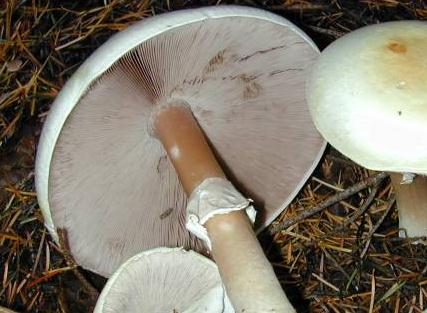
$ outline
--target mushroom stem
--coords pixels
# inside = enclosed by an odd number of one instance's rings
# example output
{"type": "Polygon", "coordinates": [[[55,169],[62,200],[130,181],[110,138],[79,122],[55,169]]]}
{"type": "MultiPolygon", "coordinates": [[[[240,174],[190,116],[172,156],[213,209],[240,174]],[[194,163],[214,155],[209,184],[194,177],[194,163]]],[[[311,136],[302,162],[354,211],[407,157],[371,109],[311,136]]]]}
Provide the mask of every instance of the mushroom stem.
{"type": "Polygon", "coordinates": [[[241,210],[221,215],[217,215],[213,217],[206,222],[206,226],[212,243],[212,253],[214,258],[218,265],[221,276],[229,297],[234,307],[236,312],[296,312],[284,293],[271,265],[265,256],[253,230],[250,222],[245,212],[241,210]]]}
{"type": "MultiPolygon", "coordinates": [[[[212,254],[217,264],[228,295],[236,312],[256,313],[261,312],[295,312],[283,291],[270,263],[265,256],[261,248],[247,216],[244,211],[237,211],[226,214],[215,215],[205,223],[212,243],[212,254]]],[[[188,196],[204,179],[212,177],[226,177],[216,159],[191,111],[184,106],[171,106],[159,112],[154,123],[154,128],[158,137],[163,144],[175,168],[188,196]]]]}
{"type": "Polygon", "coordinates": [[[206,179],[212,177],[221,177],[225,178],[225,174],[218,163],[213,153],[205,139],[204,135],[193,115],[190,109],[185,105],[173,105],[157,113],[154,123],[155,133],[165,148],[169,157],[172,162],[187,195],[190,196],[193,190],[206,179]]]}
{"type": "Polygon", "coordinates": [[[399,218],[399,227],[405,230],[408,237],[418,237],[427,236],[427,179],[422,176],[416,176],[414,180],[409,184],[401,184],[402,175],[397,173],[391,173],[390,175],[392,183],[396,196],[399,218]]]}

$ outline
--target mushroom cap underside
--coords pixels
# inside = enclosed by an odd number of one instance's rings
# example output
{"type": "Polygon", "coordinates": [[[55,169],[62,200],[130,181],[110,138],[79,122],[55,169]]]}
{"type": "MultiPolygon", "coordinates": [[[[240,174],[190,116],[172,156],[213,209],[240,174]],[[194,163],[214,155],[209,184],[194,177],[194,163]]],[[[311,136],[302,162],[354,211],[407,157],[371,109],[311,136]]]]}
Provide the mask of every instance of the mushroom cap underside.
{"type": "Polygon", "coordinates": [[[217,267],[212,261],[192,251],[186,251],[180,248],[158,248],[138,254],[121,265],[108,281],[100,295],[94,313],[171,313],[175,312],[184,313],[196,313],[200,312],[211,313],[235,313],[224,290],[217,267]]]}
{"type": "Polygon", "coordinates": [[[324,141],[316,131],[304,99],[304,83],[308,69],[318,55],[318,51],[308,37],[287,20],[264,11],[237,7],[219,7],[184,11],[145,20],[116,35],[94,53],[69,80],[55,101],[44,127],[37,157],[36,182],[39,201],[49,230],[55,236],[55,228],[67,229],[70,249],[79,265],[108,277],[124,260],[141,251],[161,246],[183,246],[204,252],[204,245],[185,229],[187,198],[164,148],[150,131],[152,113],[172,99],[179,99],[189,105],[231,181],[259,207],[257,230],[269,224],[291,201],[314,169],[324,150],[324,141]]]}

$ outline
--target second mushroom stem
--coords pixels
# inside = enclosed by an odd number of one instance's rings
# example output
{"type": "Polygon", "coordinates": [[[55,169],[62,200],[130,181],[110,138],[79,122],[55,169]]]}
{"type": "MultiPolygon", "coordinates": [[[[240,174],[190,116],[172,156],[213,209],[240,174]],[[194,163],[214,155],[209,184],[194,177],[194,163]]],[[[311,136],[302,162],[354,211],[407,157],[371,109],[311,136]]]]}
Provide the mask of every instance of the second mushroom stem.
{"type": "MultiPolygon", "coordinates": [[[[213,216],[205,223],[212,245],[212,255],[217,264],[228,295],[236,312],[256,313],[263,312],[295,312],[282,289],[280,284],[255,235],[248,217],[244,210],[213,216]]],[[[225,174],[218,163],[190,109],[184,105],[171,105],[158,113],[154,122],[154,129],[157,136],[164,146],[177,172],[184,189],[188,195],[207,178],[218,177],[225,178],[225,174]]]]}
{"type": "Polygon", "coordinates": [[[391,181],[396,195],[396,199],[399,217],[399,227],[404,232],[403,237],[423,237],[427,236],[427,179],[423,176],[416,176],[412,182],[408,184],[401,184],[402,175],[397,173],[390,173],[391,181]]]}

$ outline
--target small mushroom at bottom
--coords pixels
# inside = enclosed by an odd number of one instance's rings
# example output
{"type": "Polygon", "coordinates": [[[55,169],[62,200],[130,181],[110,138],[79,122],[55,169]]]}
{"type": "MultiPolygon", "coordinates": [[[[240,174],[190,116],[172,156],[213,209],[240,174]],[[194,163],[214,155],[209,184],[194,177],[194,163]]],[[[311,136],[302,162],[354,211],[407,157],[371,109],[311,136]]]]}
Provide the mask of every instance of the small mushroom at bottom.
{"type": "Polygon", "coordinates": [[[218,269],[214,262],[192,251],[187,251],[182,248],[156,248],[136,255],[123,264],[119,268],[108,281],[99,298],[93,313],[154,313],[194,313],[198,312],[215,313],[234,313],[222,284],[218,269]]]}

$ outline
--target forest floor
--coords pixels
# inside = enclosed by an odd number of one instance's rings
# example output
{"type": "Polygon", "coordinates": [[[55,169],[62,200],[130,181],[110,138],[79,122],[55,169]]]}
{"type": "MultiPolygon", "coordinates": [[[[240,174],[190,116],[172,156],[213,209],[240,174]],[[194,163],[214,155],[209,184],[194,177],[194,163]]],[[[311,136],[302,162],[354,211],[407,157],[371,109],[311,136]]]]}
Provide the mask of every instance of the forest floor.
{"type": "MultiPolygon", "coordinates": [[[[56,312],[69,313],[90,312],[105,280],[77,268],[67,251],[54,243],[43,225],[43,218],[37,203],[34,185],[34,162],[37,142],[43,122],[55,97],[65,82],[88,56],[114,33],[141,19],[157,14],[185,8],[222,4],[237,4],[259,7],[284,16],[306,31],[321,49],[344,34],[363,26],[380,22],[407,19],[425,20],[427,16],[427,3],[423,1],[374,0],[354,1],[248,0],[216,1],[142,1],[106,0],[102,1],[42,0],[5,0],[0,3],[0,312],[56,312]]],[[[398,217],[392,189],[388,177],[379,176],[373,181],[367,180],[369,173],[329,147],[319,166],[298,196],[284,213],[259,237],[290,299],[301,312],[420,312],[427,307],[427,247],[398,237],[398,217]],[[327,199],[330,204],[318,213],[285,228],[279,226],[290,219],[319,205],[327,199]],[[358,184],[362,188],[356,192],[350,187],[358,184]],[[345,191],[344,197],[336,196],[345,191]]]]}

